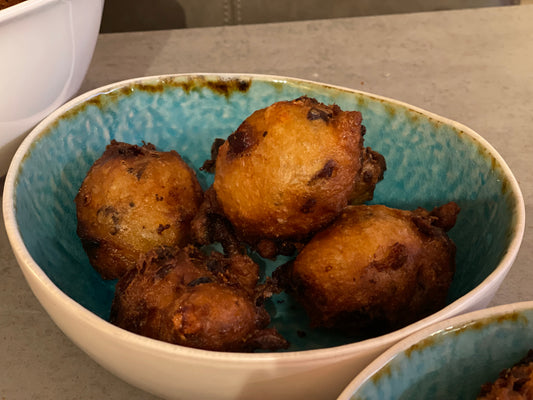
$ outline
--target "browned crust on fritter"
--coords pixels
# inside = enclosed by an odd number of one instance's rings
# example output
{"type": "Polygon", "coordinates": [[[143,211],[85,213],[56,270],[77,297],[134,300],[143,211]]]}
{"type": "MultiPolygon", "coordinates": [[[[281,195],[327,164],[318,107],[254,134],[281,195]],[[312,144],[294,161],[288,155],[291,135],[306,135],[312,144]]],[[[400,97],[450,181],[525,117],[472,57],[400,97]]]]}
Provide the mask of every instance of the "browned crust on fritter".
{"type": "Polygon", "coordinates": [[[190,222],[196,213],[203,199],[202,190],[194,172],[182,159],[176,151],[160,152],[151,143],[140,146],[119,142],[113,140],[99,159],[93,164],[83,182],[75,199],[78,225],[77,231],[91,263],[104,279],[115,279],[134,267],[140,255],[158,245],[183,246],[190,242],[190,222]]]}
{"type": "Polygon", "coordinates": [[[380,326],[389,329],[405,325],[421,318],[443,307],[455,270],[455,246],[445,233],[460,210],[455,203],[450,203],[429,212],[421,208],[414,211],[398,210],[379,205],[367,206],[348,206],[341,215],[332,225],[316,235],[304,248],[292,263],[286,265],[275,273],[276,279],[288,290],[296,296],[307,310],[314,326],[360,328],[370,326],[380,326]]]}
{"type": "MultiPolygon", "coordinates": [[[[384,177],[385,161],[381,155],[363,147],[363,131],[361,114],[356,111],[343,111],[336,105],[328,106],[306,96],[292,101],[283,101],[275,103],[250,115],[225,142],[214,146],[213,153],[216,157],[214,188],[219,205],[239,236],[254,244],[261,240],[274,241],[300,241],[327,225],[350,202],[363,202],[372,198],[375,184],[384,177]]],[[[212,162],[207,164],[212,169],[212,162]]]]}
{"type": "Polygon", "coordinates": [[[267,327],[270,321],[270,317],[262,305],[264,294],[261,286],[257,286],[259,267],[248,257],[244,255],[224,256],[219,253],[214,253],[207,257],[194,247],[190,246],[183,249],[159,248],[155,249],[142,258],[137,269],[132,270],[118,281],[111,314],[111,322],[132,332],[163,341],[195,348],[220,351],[245,352],[260,348],[275,349],[287,347],[288,343],[273,329],[267,327]]]}

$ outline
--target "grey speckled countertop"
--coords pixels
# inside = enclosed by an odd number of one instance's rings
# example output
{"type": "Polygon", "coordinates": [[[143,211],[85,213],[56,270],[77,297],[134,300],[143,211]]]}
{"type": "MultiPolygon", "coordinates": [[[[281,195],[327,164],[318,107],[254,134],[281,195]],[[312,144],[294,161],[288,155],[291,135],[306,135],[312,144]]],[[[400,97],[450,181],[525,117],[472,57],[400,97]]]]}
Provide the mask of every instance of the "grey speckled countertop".
{"type": "MultiPolygon", "coordinates": [[[[522,187],[528,216],[533,210],[533,5],[507,7],[273,24],[129,33],[105,34],[99,37],[93,60],[80,92],[119,80],[155,74],[195,72],[237,72],[273,74],[309,79],[362,90],[401,100],[465,124],[484,136],[504,157],[522,187]]],[[[59,331],[32,294],[17,265],[8,243],[2,219],[0,233],[0,400],[34,399],[44,400],[77,399],[149,399],[153,397],[121,381],[96,364],[59,331]]],[[[533,225],[529,217],[522,247],[514,265],[493,301],[493,305],[533,299],[533,225]]]]}

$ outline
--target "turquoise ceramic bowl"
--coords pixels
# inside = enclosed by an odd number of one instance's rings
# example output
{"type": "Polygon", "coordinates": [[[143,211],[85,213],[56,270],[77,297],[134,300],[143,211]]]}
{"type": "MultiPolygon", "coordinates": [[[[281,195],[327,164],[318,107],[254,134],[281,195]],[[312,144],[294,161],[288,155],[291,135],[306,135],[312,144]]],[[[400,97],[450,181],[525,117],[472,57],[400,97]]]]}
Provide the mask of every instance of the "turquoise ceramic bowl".
{"type": "Polygon", "coordinates": [[[436,324],[420,331],[396,344],[375,360],[357,376],[341,395],[338,400],[424,400],[475,399],[479,393],[482,384],[495,381],[500,371],[510,367],[524,357],[533,346],[533,302],[524,302],[490,308],[462,315],[436,324]]]}
{"type": "MultiPolygon", "coordinates": [[[[337,395],[361,368],[382,351],[405,336],[434,322],[460,313],[486,306],[503,280],[516,256],[524,230],[524,204],[517,182],[502,158],[483,138],[465,126],[400,102],[361,92],[308,81],[272,76],[199,74],[151,77],[117,83],[86,93],[63,106],[39,124],[19,148],[8,173],[3,200],[6,228],[15,253],[33,291],[61,329],[84,350],[104,366],[135,385],[165,397],[173,397],[177,390],[195,398],[249,396],[251,388],[282,399],[324,395],[327,399],[337,395]],[[176,149],[195,170],[204,188],[209,186],[214,177],[198,169],[210,154],[210,147],[215,138],[228,136],[251,113],[276,101],[296,98],[303,95],[314,97],[323,102],[361,111],[366,129],[365,143],[385,156],[388,168],[383,181],[378,184],[373,202],[400,208],[432,207],[454,200],[462,207],[457,224],[450,234],[457,245],[457,272],[450,291],[447,306],[435,314],[398,331],[375,338],[345,336],[326,331],[308,329],[306,316],[290,298],[282,294],[268,304],[274,326],[291,341],[291,347],[285,352],[230,355],[183,348],[140,337],[107,323],[115,282],[104,282],[90,265],[77,237],[74,198],[90,166],[101,154],[111,139],[133,143],[151,142],[162,150],[176,149]],[[212,376],[213,387],[196,384],[201,376],[212,376]],[[126,352],[132,363],[117,362],[126,352]]],[[[286,258],[263,263],[265,276],[286,258]]]]}

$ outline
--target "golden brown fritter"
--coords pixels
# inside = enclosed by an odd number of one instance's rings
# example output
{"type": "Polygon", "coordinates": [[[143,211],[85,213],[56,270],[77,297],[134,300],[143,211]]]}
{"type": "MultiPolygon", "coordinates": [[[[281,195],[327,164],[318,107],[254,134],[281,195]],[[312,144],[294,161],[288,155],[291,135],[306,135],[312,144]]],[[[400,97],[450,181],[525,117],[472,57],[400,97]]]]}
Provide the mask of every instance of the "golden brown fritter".
{"type": "Polygon", "coordinates": [[[113,140],[99,159],[94,163],[83,182],[75,200],[76,204],[78,224],[77,232],[93,266],[104,279],[115,279],[134,267],[140,255],[159,245],[184,246],[190,242],[190,222],[197,211],[202,201],[203,194],[194,172],[182,159],[176,151],[162,152],[158,151],[150,144],[139,146],[118,142],[113,140]]]}
{"type": "Polygon", "coordinates": [[[521,360],[513,366],[502,371],[494,382],[487,383],[483,385],[476,400],[533,400],[533,350],[529,350],[528,354],[521,360]]]}
{"type": "Polygon", "coordinates": [[[269,315],[261,305],[264,296],[269,296],[262,288],[257,286],[259,268],[247,255],[235,255],[227,257],[219,253],[214,253],[208,257],[191,245],[180,250],[165,248],[157,248],[150,252],[140,261],[137,269],[132,270],[118,281],[111,314],[111,322],[134,333],[180,345],[209,350],[240,352],[247,352],[256,349],[267,349],[274,350],[287,347],[287,343],[274,328],[266,328],[270,321],[269,315]]]}
{"type": "Polygon", "coordinates": [[[385,161],[381,155],[363,146],[364,128],[361,124],[361,114],[356,111],[344,112],[336,105],[328,106],[306,96],[292,101],[281,101],[253,113],[228,138],[217,150],[215,169],[214,188],[218,203],[240,238],[252,243],[262,240],[285,240],[298,241],[304,239],[327,224],[338,215],[347,204],[364,202],[372,198],[375,185],[383,176],[385,161]]]}
{"type": "Polygon", "coordinates": [[[313,326],[338,327],[351,329],[368,328],[390,329],[402,326],[428,315],[443,306],[455,269],[455,246],[445,233],[454,226],[459,207],[452,202],[428,212],[422,208],[412,211],[406,211],[379,205],[348,206],[332,225],[314,236],[292,263],[285,265],[274,274],[281,284],[296,296],[307,311],[313,326]]]}

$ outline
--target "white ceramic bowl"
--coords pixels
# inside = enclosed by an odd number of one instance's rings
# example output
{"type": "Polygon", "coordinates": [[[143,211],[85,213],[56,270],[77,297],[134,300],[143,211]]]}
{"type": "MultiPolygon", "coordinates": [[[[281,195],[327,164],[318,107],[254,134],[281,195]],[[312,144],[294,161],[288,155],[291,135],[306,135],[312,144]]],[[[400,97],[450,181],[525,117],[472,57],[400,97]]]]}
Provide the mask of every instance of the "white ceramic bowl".
{"type": "Polygon", "coordinates": [[[23,138],[37,123],[53,110],[72,97],[79,89],[87,71],[93,53],[99,30],[104,0],[28,0],[0,11],[0,89],[0,176],[5,175],[12,157],[23,138]]]}
{"type": "Polygon", "coordinates": [[[494,382],[500,371],[509,368],[523,358],[533,346],[533,301],[528,301],[489,308],[461,315],[435,324],[413,334],[390,348],[359,373],[341,394],[337,400],[385,400],[468,399],[475,399],[484,383],[494,382]]]}
{"type": "MultiPolygon", "coordinates": [[[[3,209],[7,233],[15,255],[32,290],[55,322],[77,345],[104,367],[133,385],[165,398],[185,399],[334,399],[358,372],[377,356],[399,340],[437,321],[487,305],[509,270],[516,256],[524,233],[525,219],[523,198],[514,176],[498,153],[480,136],[465,126],[400,102],[361,92],[298,79],[271,76],[224,74],[185,74],[142,78],[113,84],[87,93],[60,107],[37,126],[18,149],[7,175],[3,199],[3,209]],[[101,154],[111,139],[133,143],[150,142],[160,149],[176,149],[195,170],[204,189],[208,187],[213,176],[198,169],[209,156],[213,138],[228,136],[253,111],[279,100],[296,98],[306,94],[328,104],[335,103],[345,110],[360,109],[366,129],[365,144],[384,155],[388,166],[384,179],[377,185],[373,202],[408,209],[420,206],[428,208],[454,200],[462,207],[457,224],[449,233],[457,245],[457,270],[446,306],[434,314],[402,329],[377,337],[361,337],[358,341],[327,331],[309,329],[305,315],[288,295],[282,294],[269,304],[273,324],[292,343],[288,351],[250,354],[214,352],[182,347],[139,336],[116,327],[107,321],[115,283],[103,281],[90,265],[77,237],[74,198],[89,167],[101,154]]],[[[265,274],[270,274],[277,264],[264,262],[265,274]]]]}

